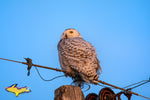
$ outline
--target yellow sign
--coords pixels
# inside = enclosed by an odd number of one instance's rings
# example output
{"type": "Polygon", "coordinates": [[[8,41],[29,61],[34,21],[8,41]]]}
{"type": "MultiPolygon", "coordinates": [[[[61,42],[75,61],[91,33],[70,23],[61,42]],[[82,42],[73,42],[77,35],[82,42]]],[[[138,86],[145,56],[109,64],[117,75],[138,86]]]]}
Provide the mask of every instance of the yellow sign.
{"type": "Polygon", "coordinates": [[[15,93],[15,96],[18,97],[19,95],[19,94],[23,93],[27,93],[32,91],[27,87],[17,87],[16,88],[17,84],[14,84],[9,87],[6,87],[5,90],[9,91],[7,92],[15,93]]]}

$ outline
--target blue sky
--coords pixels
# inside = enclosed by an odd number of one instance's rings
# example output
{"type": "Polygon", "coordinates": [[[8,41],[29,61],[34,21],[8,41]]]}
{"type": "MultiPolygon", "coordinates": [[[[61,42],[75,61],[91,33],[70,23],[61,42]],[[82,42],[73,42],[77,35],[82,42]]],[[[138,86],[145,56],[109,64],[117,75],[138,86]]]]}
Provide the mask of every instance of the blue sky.
{"type": "MultiPolygon", "coordinates": [[[[81,34],[83,38],[93,44],[97,51],[98,57],[101,62],[103,72],[99,77],[99,79],[112,84],[122,87],[126,86],[130,84],[135,83],[139,81],[148,79],[150,76],[150,18],[150,1],[148,0],[78,0],[21,0],[0,0],[0,47],[0,58],[6,58],[15,60],[24,61],[24,57],[28,57],[32,58],[34,64],[37,64],[56,68],[60,68],[57,49],[57,44],[63,31],[68,28],[74,28],[78,30],[81,34]]],[[[31,70],[31,75],[27,78],[27,73],[26,66],[21,64],[10,62],[0,60],[0,92],[0,100],[53,100],[54,96],[54,90],[63,85],[70,85],[72,81],[71,78],[63,77],[50,82],[46,82],[40,79],[34,67],[31,70]],[[17,83],[19,87],[28,86],[32,92],[27,94],[22,94],[16,98],[14,94],[5,91],[4,87],[10,86],[15,83],[17,83]]],[[[63,75],[63,73],[53,71],[45,69],[39,68],[41,75],[46,79],[50,79],[54,77],[54,76],[63,75]]],[[[133,91],[145,96],[150,97],[150,84],[148,83],[144,85],[133,90],[133,91]]],[[[91,85],[91,89],[83,94],[86,95],[90,93],[94,93],[98,94],[102,87],[98,86],[91,85]]],[[[131,100],[144,100],[146,99],[133,95],[131,100]]],[[[115,93],[120,92],[120,90],[115,90],[114,88],[115,93]]],[[[128,100],[123,96],[122,96],[123,100],[128,100]]]]}

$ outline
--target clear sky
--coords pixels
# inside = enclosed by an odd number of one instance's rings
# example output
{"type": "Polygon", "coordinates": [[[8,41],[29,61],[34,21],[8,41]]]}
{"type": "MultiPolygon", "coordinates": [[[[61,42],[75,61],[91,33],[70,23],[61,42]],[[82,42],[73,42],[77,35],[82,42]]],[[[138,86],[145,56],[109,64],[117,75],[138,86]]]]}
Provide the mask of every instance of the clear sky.
{"type": "MultiPolygon", "coordinates": [[[[57,45],[60,39],[60,37],[63,31],[68,28],[74,28],[78,30],[81,34],[83,38],[93,44],[97,51],[98,58],[101,62],[102,69],[103,71],[99,78],[99,79],[112,84],[122,87],[126,86],[130,84],[138,82],[142,80],[147,80],[150,76],[150,0],[40,0],[1,0],[0,3],[0,57],[5,58],[22,61],[25,61],[23,57],[28,57],[32,58],[34,64],[38,64],[42,65],[56,68],[60,68],[57,49],[57,45]]],[[[73,79],[69,78],[63,77],[50,82],[46,82],[40,79],[34,67],[31,70],[31,74],[28,78],[26,67],[28,66],[12,62],[4,61],[0,60],[0,100],[53,100],[54,96],[54,90],[63,85],[70,85],[73,79]],[[4,87],[7,87],[17,82],[19,88],[20,87],[27,86],[31,88],[32,93],[22,94],[16,98],[14,94],[5,91],[4,87]]],[[[53,71],[45,69],[39,68],[41,75],[46,79],[50,79],[54,77],[54,76],[63,75],[63,73],[53,71]]],[[[133,91],[145,96],[150,97],[150,82],[144,85],[133,90],[133,91]]],[[[91,85],[91,89],[84,93],[85,96],[90,93],[94,93],[98,94],[102,87],[98,86],[91,85]]],[[[146,100],[146,99],[133,95],[131,100],[146,100]]],[[[119,90],[113,89],[116,93],[121,91],[119,90]]],[[[128,100],[123,96],[124,100],[128,100]]]]}

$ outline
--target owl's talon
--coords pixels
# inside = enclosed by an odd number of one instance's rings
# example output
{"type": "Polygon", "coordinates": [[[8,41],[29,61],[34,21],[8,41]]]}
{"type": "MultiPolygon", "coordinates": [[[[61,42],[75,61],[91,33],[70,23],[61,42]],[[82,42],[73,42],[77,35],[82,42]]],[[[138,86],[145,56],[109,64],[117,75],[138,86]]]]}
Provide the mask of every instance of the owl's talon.
{"type": "Polygon", "coordinates": [[[95,75],[94,78],[94,80],[98,80],[99,76],[97,75],[95,75]]]}

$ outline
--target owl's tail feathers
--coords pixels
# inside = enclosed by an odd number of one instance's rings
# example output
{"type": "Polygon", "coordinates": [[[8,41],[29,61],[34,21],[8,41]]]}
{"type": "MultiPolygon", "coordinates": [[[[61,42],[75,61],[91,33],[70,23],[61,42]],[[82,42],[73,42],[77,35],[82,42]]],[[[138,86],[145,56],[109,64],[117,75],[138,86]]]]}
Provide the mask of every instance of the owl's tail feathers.
{"type": "Polygon", "coordinates": [[[95,85],[99,84],[98,79],[99,76],[97,74],[93,76],[90,76],[82,75],[82,78],[85,82],[95,84],[95,85]]]}

